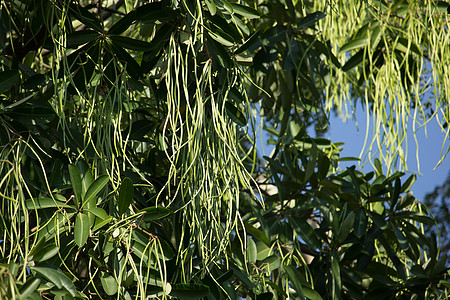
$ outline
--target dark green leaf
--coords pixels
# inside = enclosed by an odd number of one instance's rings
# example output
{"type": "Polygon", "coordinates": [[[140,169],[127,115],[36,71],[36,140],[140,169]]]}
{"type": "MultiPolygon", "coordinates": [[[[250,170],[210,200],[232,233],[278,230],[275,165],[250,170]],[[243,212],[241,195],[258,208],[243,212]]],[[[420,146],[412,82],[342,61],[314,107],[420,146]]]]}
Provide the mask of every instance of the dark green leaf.
{"type": "Polygon", "coordinates": [[[352,69],[358,65],[363,61],[364,54],[364,50],[360,50],[351,57],[345,64],[342,68],[343,71],[346,72],[352,69]]]}
{"type": "Polygon", "coordinates": [[[314,24],[327,15],[322,12],[319,11],[309,14],[305,17],[300,20],[297,28],[300,30],[307,28],[314,24]]]}
{"type": "Polygon", "coordinates": [[[267,236],[264,233],[264,232],[254,227],[254,226],[247,222],[244,222],[245,230],[255,238],[262,242],[268,246],[270,246],[269,240],[267,236]]]}
{"type": "Polygon", "coordinates": [[[400,192],[403,193],[409,191],[414,184],[417,178],[418,177],[414,174],[413,174],[408,177],[408,179],[402,184],[400,192]]]}
{"type": "Polygon", "coordinates": [[[238,48],[235,52],[235,54],[238,54],[243,52],[248,49],[252,46],[259,43],[260,44],[261,44],[258,40],[259,34],[259,30],[257,30],[245,41],[243,45],[238,48]]]}
{"type": "Polygon", "coordinates": [[[153,24],[158,21],[161,22],[165,22],[175,19],[175,13],[169,8],[164,7],[163,1],[158,1],[160,2],[155,2],[140,6],[138,8],[136,11],[136,19],[146,24],[153,24]]]}
{"type": "Polygon", "coordinates": [[[112,43],[111,48],[122,64],[126,66],[126,69],[129,75],[134,78],[138,78],[142,76],[142,72],[141,68],[134,58],[126,51],[122,48],[112,43]]]}
{"type": "Polygon", "coordinates": [[[114,35],[109,36],[109,37],[115,46],[127,49],[139,51],[147,51],[151,50],[153,46],[151,43],[131,38],[125,36],[115,35],[114,35]]]}
{"type": "Polygon", "coordinates": [[[172,291],[170,292],[170,296],[179,298],[180,299],[199,299],[205,297],[209,294],[209,287],[205,285],[199,284],[175,284],[173,285],[172,286],[172,291]]]}
{"type": "Polygon", "coordinates": [[[107,175],[103,175],[98,178],[91,184],[86,192],[83,203],[83,207],[86,208],[92,208],[96,206],[98,193],[106,186],[109,181],[109,176],[107,175]]]}
{"type": "Polygon", "coordinates": [[[225,101],[225,106],[227,114],[231,119],[234,122],[240,126],[244,127],[245,125],[246,127],[247,123],[244,115],[242,111],[231,103],[232,102],[227,101],[226,103],[225,101]]]}
{"type": "Polygon", "coordinates": [[[68,167],[72,186],[75,196],[74,200],[77,207],[79,207],[80,203],[82,203],[83,196],[82,193],[82,184],[81,177],[79,169],[75,165],[71,164],[70,163],[68,167]]]}
{"type": "Polygon", "coordinates": [[[47,267],[30,267],[31,270],[37,273],[43,277],[48,281],[54,284],[57,288],[61,289],[63,287],[62,284],[60,274],[57,270],[47,267]]]}
{"type": "Polygon", "coordinates": [[[235,3],[231,3],[233,4],[230,4],[232,8],[234,13],[238,14],[247,18],[248,19],[254,19],[259,18],[259,12],[253,8],[235,3]]]}
{"type": "Polygon", "coordinates": [[[37,290],[41,282],[41,281],[39,278],[35,277],[31,277],[29,278],[28,278],[24,285],[21,287],[19,291],[21,299],[27,299],[27,297],[31,295],[31,293],[37,290]]]}
{"type": "Polygon", "coordinates": [[[314,143],[311,149],[310,154],[310,156],[307,165],[305,169],[305,173],[304,182],[306,184],[314,172],[315,166],[316,168],[317,158],[317,154],[318,150],[316,145],[314,143]]]}
{"type": "Polygon", "coordinates": [[[251,263],[255,263],[257,259],[257,249],[256,244],[251,237],[247,237],[247,242],[246,257],[248,262],[251,263]]]}
{"type": "Polygon", "coordinates": [[[0,93],[5,91],[9,89],[15,85],[20,81],[20,73],[16,70],[5,70],[7,71],[0,72],[0,93]]]}
{"type": "Polygon", "coordinates": [[[103,289],[107,295],[111,296],[116,294],[118,290],[118,285],[116,279],[112,276],[111,276],[104,272],[103,271],[100,277],[101,284],[103,288],[103,289]]]}
{"type": "Polygon", "coordinates": [[[56,255],[59,251],[59,247],[55,244],[52,243],[52,244],[45,245],[45,246],[39,249],[38,250],[33,256],[33,260],[36,262],[40,262],[45,261],[51,258],[56,255]]]}
{"type": "Polygon", "coordinates": [[[349,51],[363,47],[367,44],[368,40],[368,37],[364,37],[362,38],[358,38],[350,41],[341,47],[340,51],[344,52],[349,51]]]}
{"type": "Polygon", "coordinates": [[[88,238],[90,229],[90,223],[89,216],[86,214],[82,213],[78,213],[76,217],[75,223],[74,234],[74,239],[76,244],[80,247],[82,247],[86,242],[88,238]]]}
{"type": "Polygon", "coordinates": [[[283,266],[283,268],[288,276],[295,289],[297,292],[298,299],[299,298],[304,299],[305,297],[303,291],[302,285],[300,280],[301,276],[300,272],[294,267],[290,266],[283,266]]]}
{"type": "Polygon", "coordinates": [[[210,14],[214,16],[216,13],[216,6],[213,0],[205,0],[205,2],[210,13],[210,14]]]}
{"type": "Polygon", "coordinates": [[[144,215],[143,220],[147,222],[157,220],[165,217],[171,214],[171,210],[165,207],[157,206],[159,207],[149,207],[141,210],[138,212],[144,212],[144,215]]]}
{"type": "Polygon", "coordinates": [[[75,31],[67,35],[66,46],[68,48],[77,48],[78,46],[83,45],[96,39],[100,36],[98,32],[91,30],[87,29],[79,31],[75,31]]]}
{"type": "Polygon", "coordinates": [[[281,262],[278,256],[276,255],[272,255],[263,260],[259,263],[260,268],[266,272],[270,273],[279,268],[281,264],[281,262]]]}
{"type": "Polygon", "coordinates": [[[305,219],[298,217],[290,216],[292,217],[288,217],[288,220],[297,235],[305,241],[308,246],[314,249],[320,248],[320,245],[319,240],[314,230],[311,226],[305,219]]]}
{"type": "Polygon", "coordinates": [[[119,206],[119,215],[121,215],[126,212],[132,202],[133,198],[134,190],[133,183],[130,178],[126,177],[122,181],[119,192],[119,198],[118,202],[119,206]]]}
{"type": "Polygon", "coordinates": [[[336,254],[331,257],[332,262],[331,263],[331,274],[333,277],[334,292],[333,299],[339,299],[341,294],[341,290],[342,286],[341,281],[340,267],[338,259],[336,258],[336,254]]]}
{"type": "Polygon", "coordinates": [[[354,225],[355,219],[355,214],[352,210],[346,217],[343,222],[339,230],[339,232],[337,238],[338,241],[341,242],[345,241],[345,240],[349,234],[354,225]]]}
{"type": "MultiPolygon", "coordinates": [[[[23,88],[29,90],[33,90],[37,88],[38,86],[46,84],[45,83],[45,81],[46,77],[42,74],[35,74],[26,80],[23,85],[23,88]]],[[[23,101],[23,100],[24,99],[20,100],[23,101]]],[[[12,107],[10,106],[9,106],[10,108],[12,107]]]]}
{"type": "Polygon", "coordinates": [[[96,16],[80,5],[77,5],[73,3],[72,3],[68,6],[70,7],[70,11],[74,16],[76,18],[82,23],[87,26],[99,32],[102,32],[103,30],[102,26],[99,20],[96,16]]]}
{"type": "Polygon", "coordinates": [[[38,209],[50,208],[55,207],[57,208],[68,207],[64,202],[55,200],[50,198],[42,197],[41,198],[33,199],[29,199],[25,202],[27,209],[31,210],[38,209]]]}
{"type": "Polygon", "coordinates": [[[132,24],[136,19],[137,15],[136,16],[136,11],[132,11],[126,15],[114,24],[108,31],[109,34],[120,34],[127,30],[132,24]]]}

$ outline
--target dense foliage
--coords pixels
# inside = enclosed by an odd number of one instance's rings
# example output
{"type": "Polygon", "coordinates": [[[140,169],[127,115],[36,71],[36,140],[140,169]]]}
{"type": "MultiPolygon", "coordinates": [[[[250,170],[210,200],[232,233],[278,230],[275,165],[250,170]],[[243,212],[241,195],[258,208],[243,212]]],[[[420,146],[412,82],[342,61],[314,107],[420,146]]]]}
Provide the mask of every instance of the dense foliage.
{"type": "MultiPolygon", "coordinates": [[[[374,159],[375,172],[365,174],[352,167],[339,172],[339,146],[326,139],[308,136],[307,129],[314,126],[319,134],[326,130],[328,109],[339,108],[333,99],[346,71],[350,79],[360,73],[361,91],[369,88],[385,65],[393,61],[378,58],[394,53],[403,67],[402,91],[415,86],[416,59],[425,57],[426,42],[420,48],[387,23],[389,34],[367,38],[346,33],[349,41],[339,54],[330,32],[318,29],[334,17],[329,10],[349,9],[339,4],[298,1],[92,1],[2,1],[0,19],[0,195],[0,299],[145,299],[149,297],[188,299],[288,299],[397,299],[443,299],[449,296],[447,256],[441,255],[435,234],[425,234],[424,227],[436,224],[425,206],[409,192],[416,176],[392,171],[390,160],[374,159]],[[276,148],[270,157],[259,157],[255,137],[263,125],[276,148]],[[374,51],[376,70],[366,67],[365,51],[374,51]],[[360,51],[345,62],[353,50],[360,51]]],[[[401,12],[415,16],[415,4],[404,1],[394,4],[356,1],[371,13],[356,35],[372,32],[373,18],[393,12],[397,18],[401,12]]],[[[447,17],[443,3],[426,2],[437,10],[427,16],[438,24],[447,17]]],[[[376,104],[390,96],[379,92],[365,96],[374,105],[365,107],[377,116],[376,104]]],[[[408,110],[423,106],[415,97],[408,110]]],[[[440,111],[449,107],[441,102],[440,111]]]]}

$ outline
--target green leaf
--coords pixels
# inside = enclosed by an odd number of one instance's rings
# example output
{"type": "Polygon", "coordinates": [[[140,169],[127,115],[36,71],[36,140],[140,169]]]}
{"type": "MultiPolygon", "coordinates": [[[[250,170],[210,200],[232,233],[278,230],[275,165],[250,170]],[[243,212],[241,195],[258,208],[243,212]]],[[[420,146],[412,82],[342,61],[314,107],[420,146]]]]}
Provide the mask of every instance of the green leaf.
{"type": "Polygon", "coordinates": [[[62,287],[69,292],[72,297],[74,297],[77,295],[77,291],[74,284],[68,276],[63,272],[59,269],[55,269],[56,273],[59,277],[61,284],[62,287]]]}
{"type": "Polygon", "coordinates": [[[276,255],[272,255],[261,261],[259,265],[261,269],[265,271],[266,273],[270,273],[279,268],[281,264],[281,262],[278,256],[276,255]]]}
{"type": "Polygon", "coordinates": [[[90,224],[89,216],[86,214],[82,213],[78,213],[76,217],[75,223],[74,234],[74,239],[76,244],[80,247],[82,247],[86,242],[89,236],[90,224]]]}
{"type": "Polygon", "coordinates": [[[361,237],[366,233],[367,229],[367,218],[365,213],[362,209],[358,212],[355,224],[355,232],[356,236],[361,237]]]}
{"type": "Polygon", "coordinates": [[[39,278],[35,277],[29,277],[25,283],[20,289],[19,291],[21,299],[25,299],[29,296],[30,296],[32,292],[37,291],[38,288],[41,282],[41,281],[39,278]]]}
{"type": "Polygon", "coordinates": [[[209,287],[205,285],[199,284],[172,284],[172,289],[170,293],[170,296],[179,298],[180,299],[199,299],[205,297],[209,294],[209,287]]]}
{"type": "Polygon", "coordinates": [[[355,219],[355,214],[352,210],[346,217],[343,222],[339,230],[339,232],[337,238],[338,241],[341,242],[345,241],[345,240],[349,234],[354,225],[355,219]]]}
{"type": "Polygon", "coordinates": [[[392,223],[389,223],[394,232],[396,236],[400,246],[401,246],[402,250],[406,250],[409,248],[409,244],[407,239],[400,229],[392,223]]]}
{"type": "Polygon", "coordinates": [[[352,69],[358,65],[363,61],[364,54],[364,50],[360,50],[351,57],[345,64],[342,68],[343,71],[346,72],[352,69]]]}
{"type": "Polygon", "coordinates": [[[358,38],[350,41],[341,47],[340,51],[343,52],[349,51],[363,47],[367,44],[368,40],[368,37],[364,37],[362,38],[358,38]]]}
{"type": "Polygon", "coordinates": [[[205,2],[210,13],[210,14],[214,16],[216,13],[216,6],[213,0],[205,0],[205,2]]]}
{"type": "Polygon", "coordinates": [[[247,237],[247,242],[246,257],[248,262],[251,263],[256,263],[257,257],[257,249],[256,244],[251,237],[247,237]]]}
{"type": "Polygon", "coordinates": [[[59,289],[63,288],[59,272],[57,272],[57,270],[47,267],[30,267],[31,270],[37,273],[43,277],[48,281],[52,283],[59,289]]]}
{"type": "Polygon", "coordinates": [[[121,47],[118,46],[113,43],[110,43],[111,47],[111,48],[113,52],[124,66],[126,66],[126,69],[129,75],[134,78],[138,78],[142,76],[142,72],[141,68],[134,58],[126,51],[121,47]]]}
{"type": "Polygon", "coordinates": [[[235,54],[239,54],[243,52],[249,48],[250,47],[256,44],[261,44],[258,40],[259,34],[259,30],[257,30],[245,41],[243,45],[238,48],[235,52],[235,54]]]}
{"type": "Polygon", "coordinates": [[[0,72],[0,93],[5,91],[9,89],[15,85],[20,81],[20,73],[16,70],[5,70],[7,71],[0,72]]]}
{"type": "Polygon", "coordinates": [[[260,261],[263,260],[268,257],[271,252],[271,248],[261,241],[257,241],[256,243],[257,251],[257,255],[256,259],[260,261]]]}
{"type": "Polygon", "coordinates": [[[398,200],[400,194],[401,188],[401,183],[400,178],[396,178],[395,180],[394,189],[391,195],[390,204],[390,210],[393,211],[398,200]]]}
{"type": "Polygon", "coordinates": [[[258,11],[253,8],[239,4],[235,3],[231,3],[233,4],[230,4],[235,14],[238,14],[247,18],[248,19],[254,19],[259,18],[260,15],[258,11]]]}
{"type": "Polygon", "coordinates": [[[412,41],[398,36],[397,41],[395,44],[395,49],[405,53],[406,54],[410,54],[411,52],[417,55],[418,56],[422,56],[421,51],[417,45],[412,41]]]}
{"type": "Polygon", "coordinates": [[[317,22],[326,16],[326,14],[320,11],[319,11],[309,14],[300,20],[297,26],[298,29],[301,30],[309,27],[317,22]]]}
{"type": "Polygon", "coordinates": [[[107,220],[109,217],[105,210],[99,207],[92,207],[90,208],[82,210],[85,212],[91,213],[97,217],[98,218],[102,220],[107,220]]]}
{"type": "Polygon", "coordinates": [[[71,206],[66,205],[64,202],[55,200],[50,198],[42,197],[35,199],[29,199],[25,201],[26,208],[30,210],[38,209],[51,208],[56,207],[54,208],[71,207],[71,206]]]}
{"type": "Polygon", "coordinates": [[[96,218],[95,223],[92,229],[93,232],[95,232],[99,229],[111,222],[112,219],[114,219],[110,216],[109,215],[106,219],[96,218]]]}
{"type": "Polygon", "coordinates": [[[270,243],[268,238],[264,232],[256,228],[248,222],[244,221],[245,230],[255,238],[262,242],[268,246],[270,246],[270,243]]]}
{"type": "MultiPolygon", "coordinates": [[[[165,8],[162,1],[157,1],[159,2],[155,2],[140,6],[136,10],[136,19],[143,22],[145,24],[153,24],[157,22],[157,21],[162,22],[166,22],[174,19],[175,15],[174,11],[171,11],[170,8],[165,8]]],[[[174,23],[176,22],[171,22],[174,23]]]]}
{"type": "Polygon", "coordinates": [[[108,34],[120,34],[127,30],[132,24],[136,19],[137,15],[136,16],[136,11],[133,10],[126,15],[118,21],[108,30],[108,34]]]}
{"type": "Polygon", "coordinates": [[[291,266],[283,266],[283,268],[287,274],[294,287],[297,292],[297,297],[302,299],[306,298],[305,297],[300,279],[302,277],[300,273],[295,267],[291,266]]]}
{"type": "Polygon", "coordinates": [[[247,125],[247,122],[243,112],[230,102],[228,101],[226,102],[225,103],[225,107],[227,114],[231,119],[234,122],[240,126],[244,127],[245,126],[247,125]]]}
{"type": "Polygon", "coordinates": [[[320,248],[320,245],[319,240],[314,230],[308,223],[305,219],[299,217],[289,216],[288,220],[294,230],[296,234],[306,242],[308,246],[314,249],[320,248]]]}
{"type": "Polygon", "coordinates": [[[206,44],[209,52],[213,61],[215,61],[221,66],[227,69],[231,67],[232,66],[232,62],[230,56],[220,43],[216,42],[209,34],[209,38],[206,40],[206,44]]]}
{"type": "Polygon", "coordinates": [[[318,150],[316,145],[314,143],[310,151],[310,156],[307,165],[305,169],[305,173],[304,182],[306,184],[314,172],[315,166],[316,168],[317,158],[317,154],[318,150]]]}
{"type": "Polygon", "coordinates": [[[147,51],[151,50],[153,46],[151,43],[131,38],[125,36],[115,35],[108,36],[114,44],[118,47],[121,47],[127,49],[139,51],[147,51]]]}
{"type": "Polygon", "coordinates": [[[73,190],[75,195],[75,197],[74,201],[77,207],[79,208],[80,203],[82,203],[82,184],[81,177],[79,169],[75,165],[71,164],[70,163],[68,167],[73,190]]]}
{"type": "Polygon", "coordinates": [[[38,249],[37,254],[36,252],[33,256],[33,261],[38,262],[46,261],[56,255],[59,251],[59,247],[55,244],[52,243],[52,244],[45,245],[44,247],[38,249]]]}
{"type": "Polygon", "coordinates": [[[331,272],[331,273],[333,277],[334,292],[333,299],[340,299],[342,285],[341,284],[341,278],[339,262],[337,258],[336,259],[337,254],[333,254],[331,257],[332,262],[331,267],[332,267],[331,272]]]}
{"type": "Polygon", "coordinates": [[[103,271],[100,277],[101,284],[106,294],[110,296],[115,295],[118,291],[118,285],[116,279],[112,276],[104,272],[103,271]]]}
{"type": "Polygon", "coordinates": [[[305,286],[303,286],[303,292],[306,298],[312,300],[322,300],[322,298],[318,292],[309,287],[305,286]]]}
{"type": "Polygon", "coordinates": [[[413,174],[408,177],[408,179],[402,184],[400,192],[403,193],[409,191],[414,184],[417,178],[418,177],[414,174],[413,174]]]}
{"type": "Polygon", "coordinates": [[[209,32],[209,36],[215,40],[216,41],[225,46],[230,47],[234,45],[234,41],[232,37],[226,33],[220,30],[214,30],[211,32],[209,32]]]}
{"type": "Polygon", "coordinates": [[[81,45],[83,45],[96,39],[100,36],[98,32],[92,30],[86,29],[87,30],[75,31],[67,35],[66,43],[66,47],[69,48],[76,48],[81,45]]]}
{"type": "Polygon", "coordinates": [[[119,215],[123,215],[129,207],[132,202],[133,198],[134,190],[133,183],[130,178],[126,177],[122,181],[120,188],[119,193],[118,207],[119,215]]]}
{"type": "Polygon", "coordinates": [[[96,206],[97,199],[96,198],[98,194],[107,184],[109,180],[109,176],[105,175],[103,175],[98,178],[91,184],[86,192],[83,203],[83,207],[88,209],[96,206]]]}
{"type": "Polygon", "coordinates": [[[157,206],[159,207],[153,206],[155,207],[149,207],[141,210],[138,212],[144,212],[144,215],[143,220],[147,222],[148,222],[160,219],[170,215],[171,211],[171,210],[165,207],[157,206]]]}
{"type": "Polygon", "coordinates": [[[102,26],[99,20],[96,16],[80,5],[77,5],[72,3],[68,6],[70,7],[70,11],[76,19],[77,19],[82,23],[87,26],[99,32],[102,32],[103,30],[102,26]]]}

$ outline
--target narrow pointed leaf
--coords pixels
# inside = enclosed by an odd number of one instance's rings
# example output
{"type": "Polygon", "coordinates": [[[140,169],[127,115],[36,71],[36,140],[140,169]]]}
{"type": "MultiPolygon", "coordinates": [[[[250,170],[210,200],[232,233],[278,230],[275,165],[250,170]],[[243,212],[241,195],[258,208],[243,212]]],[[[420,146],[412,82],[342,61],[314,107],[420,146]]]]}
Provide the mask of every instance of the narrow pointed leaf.
{"type": "Polygon", "coordinates": [[[135,39],[124,36],[116,35],[114,35],[109,36],[109,37],[116,46],[121,47],[127,49],[139,51],[148,51],[152,49],[152,45],[151,43],[135,39]]]}
{"type": "Polygon", "coordinates": [[[130,178],[126,177],[127,178],[124,178],[121,184],[119,192],[119,199],[118,203],[119,209],[119,215],[120,215],[124,214],[129,207],[132,202],[133,198],[134,190],[133,183],[130,178]]]}
{"type": "Polygon", "coordinates": [[[170,296],[175,297],[181,299],[187,299],[185,300],[194,299],[200,299],[207,296],[209,293],[209,287],[205,285],[199,284],[172,284],[172,289],[170,293],[170,296]]]}
{"type": "Polygon", "coordinates": [[[76,165],[71,164],[68,166],[72,187],[75,195],[75,199],[74,200],[77,207],[79,207],[80,203],[82,203],[82,184],[80,172],[76,165]]]}
{"type": "Polygon", "coordinates": [[[88,238],[90,229],[90,223],[89,216],[86,214],[82,213],[78,213],[76,217],[75,223],[74,234],[74,239],[76,244],[80,247],[82,247],[86,242],[88,238]]]}
{"type": "Polygon", "coordinates": [[[35,277],[30,277],[32,278],[28,278],[24,285],[21,287],[19,291],[21,299],[27,299],[27,297],[31,295],[31,293],[37,290],[41,282],[41,281],[39,278],[35,277]]]}
{"type": "Polygon", "coordinates": [[[84,24],[85,25],[101,33],[103,29],[101,24],[99,20],[96,16],[80,5],[72,4],[69,5],[70,11],[74,17],[84,24]]]}
{"type": "Polygon", "coordinates": [[[245,17],[248,19],[255,19],[260,17],[260,16],[259,12],[255,9],[248,6],[240,5],[242,4],[232,3],[234,4],[230,4],[235,14],[237,14],[245,17]]]}
{"type": "Polygon", "coordinates": [[[20,81],[20,73],[16,70],[5,70],[7,71],[0,72],[0,93],[5,91],[9,89],[15,85],[20,81]]]}
{"type": "Polygon", "coordinates": [[[307,28],[314,24],[326,16],[326,14],[320,11],[318,11],[313,13],[312,13],[301,19],[298,24],[298,28],[299,30],[307,28]]]}
{"type": "Polygon", "coordinates": [[[107,184],[109,180],[109,176],[105,175],[102,175],[93,182],[89,187],[85,195],[83,204],[84,208],[92,208],[96,206],[96,199],[98,194],[107,184]]]}
{"type": "Polygon", "coordinates": [[[81,45],[83,45],[94,40],[99,37],[99,33],[95,31],[87,29],[86,30],[76,31],[73,32],[67,35],[66,46],[68,48],[76,48],[81,45]]]}

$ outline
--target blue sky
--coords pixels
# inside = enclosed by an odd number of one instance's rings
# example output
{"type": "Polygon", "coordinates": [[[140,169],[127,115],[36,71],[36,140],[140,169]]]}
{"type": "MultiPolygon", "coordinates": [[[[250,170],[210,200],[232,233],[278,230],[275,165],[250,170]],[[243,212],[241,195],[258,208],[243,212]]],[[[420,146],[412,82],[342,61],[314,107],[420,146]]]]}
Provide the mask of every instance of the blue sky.
{"type": "MultiPolygon", "coordinates": [[[[417,175],[417,181],[411,189],[415,197],[420,200],[424,200],[426,194],[433,191],[435,187],[444,183],[450,170],[450,153],[437,168],[433,170],[441,157],[442,146],[445,139],[445,133],[440,128],[436,121],[432,119],[425,129],[421,128],[417,133],[417,139],[419,146],[419,151],[420,173],[418,173],[416,155],[416,146],[412,132],[408,132],[408,156],[407,163],[410,170],[417,175]]],[[[331,114],[329,130],[324,138],[328,138],[334,143],[343,142],[341,157],[359,157],[364,144],[366,129],[366,114],[361,108],[357,108],[354,119],[350,118],[345,122],[338,116],[331,114]],[[356,126],[355,119],[356,119],[358,126],[356,126]]],[[[257,143],[259,146],[260,157],[270,154],[274,147],[267,144],[268,134],[264,131],[263,134],[257,134],[257,143]]],[[[355,165],[364,172],[368,172],[373,170],[369,162],[364,166],[358,166],[358,161],[350,161],[348,162],[341,162],[340,166],[342,170],[349,166],[355,165]]],[[[450,141],[447,140],[444,146],[444,154],[450,143],[450,141]]],[[[369,127],[369,140],[372,136],[372,128],[369,127]]],[[[407,173],[403,180],[410,176],[407,173]]],[[[410,123],[408,128],[412,128],[410,123]]]]}
{"type": "MultiPolygon", "coordinates": [[[[442,132],[435,119],[428,123],[426,128],[421,128],[417,133],[417,139],[419,146],[420,176],[417,171],[416,146],[412,132],[408,132],[408,157],[407,162],[409,169],[414,171],[417,176],[417,181],[411,189],[417,199],[423,200],[425,195],[433,190],[435,186],[440,185],[444,182],[450,169],[450,153],[444,160],[433,172],[433,170],[441,157],[442,145],[445,140],[445,133],[442,132]]],[[[366,114],[361,109],[357,109],[355,116],[358,123],[359,131],[355,125],[355,119],[349,119],[345,122],[340,118],[336,116],[331,116],[329,132],[325,135],[333,142],[344,142],[343,149],[341,153],[341,157],[359,157],[362,148],[364,143],[366,128],[366,114]]],[[[369,163],[361,169],[366,172],[373,170],[369,163]]],[[[341,168],[345,169],[345,166],[350,166],[358,162],[350,162],[346,165],[342,163],[341,168]]],[[[450,142],[447,140],[444,146],[444,153],[449,146],[450,142]]],[[[369,138],[371,138],[372,128],[369,127],[369,138]]],[[[412,126],[407,127],[412,129],[412,126]]]]}

